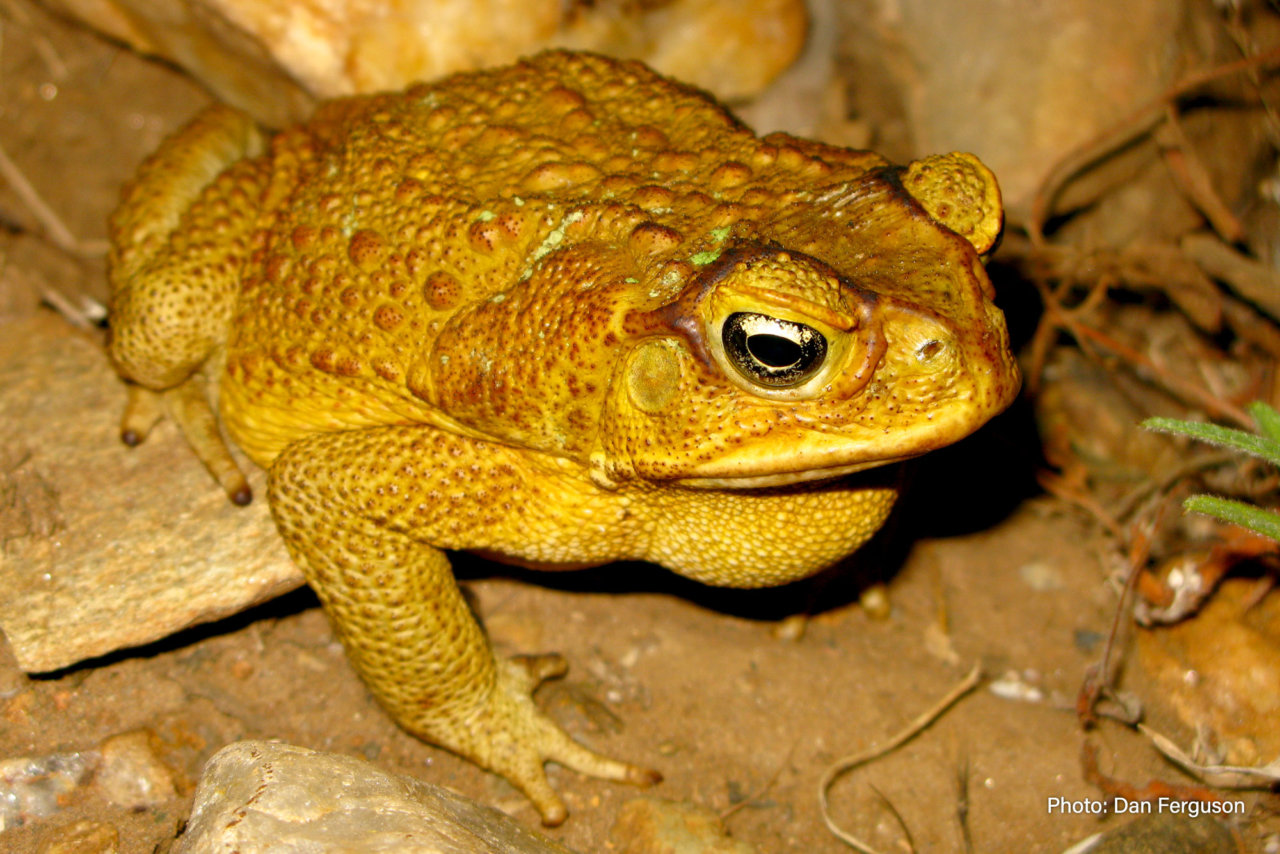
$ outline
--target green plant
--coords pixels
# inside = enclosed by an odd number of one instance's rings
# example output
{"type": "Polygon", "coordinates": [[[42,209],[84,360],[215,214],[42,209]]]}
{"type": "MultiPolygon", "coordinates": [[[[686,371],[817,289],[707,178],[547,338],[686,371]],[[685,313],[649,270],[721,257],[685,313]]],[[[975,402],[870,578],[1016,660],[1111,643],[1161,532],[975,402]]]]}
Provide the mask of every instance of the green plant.
{"type": "MultiPolygon", "coordinates": [[[[1263,402],[1254,402],[1247,407],[1257,427],[1257,434],[1218,425],[1159,417],[1147,419],[1141,426],[1158,432],[1185,436],[1219,446],[1243,452],[1266,461],[1280,469],[1280,412],[1263,402]]],[[[1249,529],[1270,539],[1280,541],[1280,514],[1237,501],[1212,495],[1198,494],[1187,498],[1183,505],[1185,510],[1205,514],[1249,529]]]]}

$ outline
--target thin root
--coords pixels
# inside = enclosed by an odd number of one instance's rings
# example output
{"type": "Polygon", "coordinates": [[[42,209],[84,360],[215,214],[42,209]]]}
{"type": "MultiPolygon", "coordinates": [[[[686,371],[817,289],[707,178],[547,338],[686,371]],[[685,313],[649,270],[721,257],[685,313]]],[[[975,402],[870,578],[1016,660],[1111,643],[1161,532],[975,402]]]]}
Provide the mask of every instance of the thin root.
{"type": "MultiPolygon", "coordinates": [[[[865,854],[878,854],[876,850],[839,827],[830,813],[829,792],[836,780],[858,767],[890,753],[903,745],[925,730],[951,706],[979,685],[982,679],[981,666],[976,664],[968,675],[931,708],[912,721],[908,726],[892,737],[883,745],[841,758],[827,769],[819,784],[819,803],[824,822],[833,835],[854,849],[865,854]]],[[[908,850],[915,851],[912,845],[908,850]]],[[[896,810],[891,810],[896,817],[896,810]]]]}

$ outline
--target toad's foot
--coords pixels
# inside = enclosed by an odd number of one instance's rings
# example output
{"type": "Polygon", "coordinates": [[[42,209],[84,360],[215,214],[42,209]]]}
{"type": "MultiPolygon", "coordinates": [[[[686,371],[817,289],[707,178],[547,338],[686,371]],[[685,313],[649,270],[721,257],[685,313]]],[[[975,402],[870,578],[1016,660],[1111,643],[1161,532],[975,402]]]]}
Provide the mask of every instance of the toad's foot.
{"type": "Polygon", "coordinates": [[[198,373],[175,387],[159,392],[134,384],[128,384],[128,401],[121,422],[120,434],[122,442],[131,447],[141,444],[153,428],[166,414],[175,421],[199,459],[234,504],[245,506],[252,502],[252,489],[221,435],[218,423],[205,392],[203,379],[198,373]]]}
{"type": "Polygon", "coordinates": [[[536,807],[545,826],[560,825],[567,816],[567,808],[547,780],[543,763],[552,761],[589,776],[646,786],[662,781],[661,773],[602,755],[585,747],[573,739],[535,705],[531,695],[542,681],[563,675],[568,667],[560,655],[515,656],[498,664],[498,679],[486,705],[473,717],[458,721],[449,734],[437,731],[423,734],[430,740],[448,747],[502,776],[522,791],[536,807]]]}

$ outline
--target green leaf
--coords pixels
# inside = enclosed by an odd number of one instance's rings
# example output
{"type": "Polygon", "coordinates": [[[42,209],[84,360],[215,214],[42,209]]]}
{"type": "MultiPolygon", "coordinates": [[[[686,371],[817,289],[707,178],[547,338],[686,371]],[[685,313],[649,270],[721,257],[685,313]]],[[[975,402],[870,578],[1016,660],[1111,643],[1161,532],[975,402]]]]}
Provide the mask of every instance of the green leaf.
{"type": "MultiPolygon", "coordinates": [[[[1155,417],[1142,422],[1143,427],[1159,432],[1183,435],[1212,444],[1237,450],[1265,460],[1280,468],[1280,442],[1271,438],[1214,424],[1155,417]]],[[[1275,427],[1280,430],[1280,415],[1276,415],[1275,427]]]]}
{"type": "Polygon", "coordinates": [[[1248,405],[1248,410],[1258,427],[1260,433],[1271,441],[1280,444],[1280,413],[1264,402],[1256,401],[1248,405]]]}
{"type": "Polygon", "coordinates": [[[1205,514],[1233,524],[1239,525],[1274,540],[1280,541],[1280,514],[1239,502],[1215,496],[1202,494],[1188,497],[1183,505],[1185,510],[1205,514]]]}
{"type": "MultiPolygon", "coordinates": [[[[1280,468],[1280,413],[1266,403],[1257,401],[1250,404],[1248,409],[1257,426],[1259,434],[1212,424],[1157,417],[1145,420],[1141,426],[1154,431],[1187,436],[1205,442],[1243,452],[1265,460],[1280,468]]],[[[1280,514],[1241,502],[1210,495],[1201,494],[1188,497],[1183,504],[1185,511],[1205,514],[1226,522],[1244,527],[1280,543],[1280,514]]]]}

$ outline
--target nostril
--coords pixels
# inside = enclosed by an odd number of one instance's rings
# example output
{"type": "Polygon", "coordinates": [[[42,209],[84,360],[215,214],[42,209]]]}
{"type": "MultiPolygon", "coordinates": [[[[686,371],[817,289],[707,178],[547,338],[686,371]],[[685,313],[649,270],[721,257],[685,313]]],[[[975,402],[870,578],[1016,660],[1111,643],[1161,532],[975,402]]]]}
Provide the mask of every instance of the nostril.
{"type": "Polygon", "coordinates": [[[924,342],[917,348],[916,353],[917,359],[922,362],[927,362],[932,360],[938,356],[944,348],[943,342],[937,339],[933,339],[924,342]]]}

